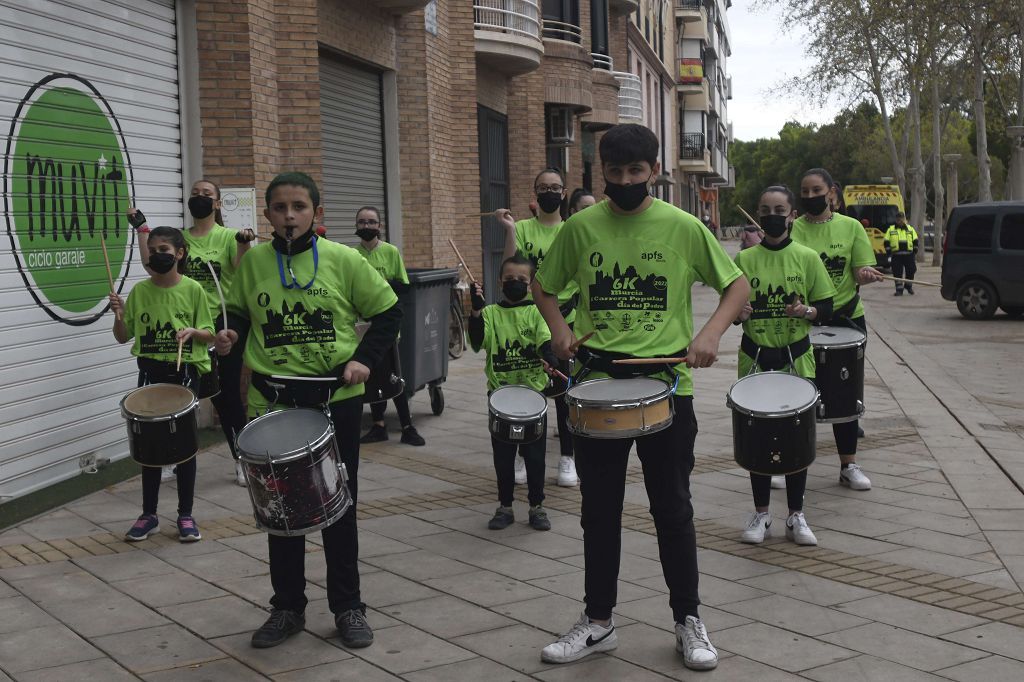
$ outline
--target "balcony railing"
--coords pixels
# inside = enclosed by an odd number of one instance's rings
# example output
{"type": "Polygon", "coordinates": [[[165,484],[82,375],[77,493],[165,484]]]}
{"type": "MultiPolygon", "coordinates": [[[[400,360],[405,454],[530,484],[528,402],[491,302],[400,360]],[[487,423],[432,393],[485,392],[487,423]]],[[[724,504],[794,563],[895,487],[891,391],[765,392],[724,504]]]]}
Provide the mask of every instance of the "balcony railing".
{"type": "Polygon", "coordinates": [[[474,28],[480,30],[490,30],[512,34],[540,41],[541,35],[540,10],[538,0],[475,0],[474,5],[474,28]]]}
{"type": "Polygon", "coordinates": [[[675,7],[678,9],[699,11],[703,4],[702,0],[675,0],[675,7]]]}
{"type": "Polygon", "coordinates": [[[611,56],[606,55],[599,53],[591,53],[594,69],[601,69],[609,71],[613,71],[613,60],[611,56]]]}
{"type": "Polygon", "coordinates": [[[680,159],[703,159],[707,146],[704,133],[683,133],[680,137],[680,159]]]}
{"type": "Polygon", "coordinates": [[[643,100],[640,76],[627,72],[613,72],[612,74],[619,82],[619,122],[638,121],[643,121],[643,100]]]}
{"type": "Polygon", "coordinates": [[[563,40],[579,44],[582,40],[582,29],[578,26],[563,22],[547,19],[543,19],[543,38],[563,40]]]}

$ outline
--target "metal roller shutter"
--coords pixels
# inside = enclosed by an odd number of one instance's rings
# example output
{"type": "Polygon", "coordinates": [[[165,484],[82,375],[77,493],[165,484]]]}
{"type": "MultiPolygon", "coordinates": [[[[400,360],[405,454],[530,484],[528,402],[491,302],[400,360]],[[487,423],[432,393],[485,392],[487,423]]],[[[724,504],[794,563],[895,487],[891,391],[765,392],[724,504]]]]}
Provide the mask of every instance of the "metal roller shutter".
{"type": "Polygon", "coordinates": [[[7,236],[0,250],[0,383],[5,389],[0,397],[0,501],[16,497],[76,474],[96,459],[116,459],[127,455],[126,430],[118,408],[121,397],[136,384],[136,366],[127,346],[118,345],[111,334],[112,314],[106,313],[108,287],[101,246],[102,236],[109,252],[115,285],[124,296],[143,275],[124,213],[131,204],[143,205],[152,224],[183,225],[175,9],[173,0],[0,0],[0,132],[4,137],[3,201],[7,236]]]}
{"type": "Polygon", "coordinates": [[[386,197],[381,78],[379,73],[338,60],[320,57],[321,128],[323,161],[322,189],[329,239],[351,245],[358,243],[354,224],[356,211],[362,206],[373,205],[380,208],[386,223],[386,197]]]}

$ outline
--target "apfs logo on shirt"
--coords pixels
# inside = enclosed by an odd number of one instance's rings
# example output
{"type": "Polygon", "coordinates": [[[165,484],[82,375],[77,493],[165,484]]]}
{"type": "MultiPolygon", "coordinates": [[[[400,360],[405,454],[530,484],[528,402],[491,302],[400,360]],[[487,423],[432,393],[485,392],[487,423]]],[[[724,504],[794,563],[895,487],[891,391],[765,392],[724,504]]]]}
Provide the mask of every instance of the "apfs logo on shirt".
{"type": "Polygon", "coordinates": [[[76,75],[54,73],[34,84],[21,100],[11,122],[4,161],[4,208],[12,250],[20,273],[33,299],[52,319],[72,325],[86,325],[95,321],[107,310],[109,287],[101,243],[105,242],[116,288],[120,291],[128,271],[134,237],[124,217],[134,192],[131,165],[122,130],[109,104],[91,83],[76,75]]]}

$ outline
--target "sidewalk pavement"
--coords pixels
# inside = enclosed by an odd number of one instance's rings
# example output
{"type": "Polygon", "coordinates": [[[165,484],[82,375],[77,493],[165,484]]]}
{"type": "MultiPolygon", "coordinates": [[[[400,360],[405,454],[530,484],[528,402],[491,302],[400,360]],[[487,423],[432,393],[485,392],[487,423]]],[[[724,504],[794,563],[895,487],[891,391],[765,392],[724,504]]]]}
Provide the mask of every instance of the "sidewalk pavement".
{"type": "MultiPolygon", "coordinates": [[[[388,680],[433,681],[578,680],[1024,680],[1024,541],[1018,431],[980,426],[1007,424],[926,355],[908,353],[897,315],[875,313],[892,293],[866,289],[870,324],[864,429],[858,458],[875,486],[867,493],[841,488],[831,428],[818,429],[818,458],[810,470],[805,512],[820,546],[800,548],[784,540],[785,491],[773,491],[774,537],[759,547],[738,543],[740,528],[752,506],[747,476],[732,460],[731,416],[723,402],[736,374],[737,328],[727,334],[717,366],[697,372],[697,464],[692,479],[700,552],[702,614],[722,657],[717,671],[689,672],[674,649],[673,626],[639,462],[631,458],[624,515],[616,650],[561,667],[540,662],[540,649],[572,625],[582,608],[583,566],[578,490],[555,487],[558,440],[549,438],[547,501],[553,529],[543,534],[526,526],[525,490],[517,487],[516,525],[496,533],[485,528],[497,498],[486,426],[482,357],[469,354],[450,364],[443,415],[434,417],[422,392],[412,402],[414,418],[427,447],[400,445],[393,420],[391,441],[363,448],[359,473],[362,588],[377,641],[368,649],[343,649],[326,604],[325,571],[316,533],[309,538],[307,630],[274,650],[250,649],[249,634],[264,621],[270,592],[266,540],[254,525],[246,491],[234,485],[232,464],[225,444],[200,453],[195,515],[205,539],[182,546],[173,534],[174,484],[164,485],[160,536],[132,545],[119,539],[140,512],[141,484],[137,477],[0,533],[0,680],[388,680]]],[[[697,286],[694,295],[697,322],[709,316],[717,301],[712,290],[697,286]]],[[[922,290],[915,305],[947,305],[922,290]]]]}

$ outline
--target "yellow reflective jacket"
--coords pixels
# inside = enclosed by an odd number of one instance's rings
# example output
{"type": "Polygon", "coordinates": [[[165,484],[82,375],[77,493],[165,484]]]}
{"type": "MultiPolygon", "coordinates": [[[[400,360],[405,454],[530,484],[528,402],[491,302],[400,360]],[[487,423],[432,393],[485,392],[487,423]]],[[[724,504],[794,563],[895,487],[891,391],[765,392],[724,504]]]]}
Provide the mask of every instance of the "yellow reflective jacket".
{"type": "Polygon", "coordinates": [[[890,253],[901,254],[905,254],[916,253],[917,249],[918,236],[914,228],[910,224],[898,225],[889,225],[884,237],[886,251],[890,253]]]}

